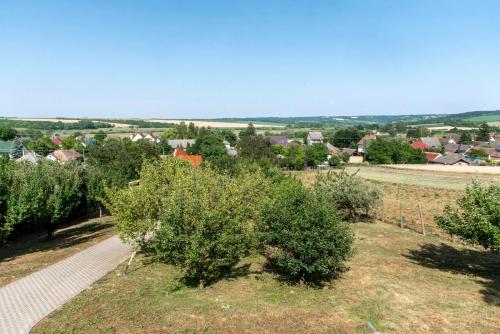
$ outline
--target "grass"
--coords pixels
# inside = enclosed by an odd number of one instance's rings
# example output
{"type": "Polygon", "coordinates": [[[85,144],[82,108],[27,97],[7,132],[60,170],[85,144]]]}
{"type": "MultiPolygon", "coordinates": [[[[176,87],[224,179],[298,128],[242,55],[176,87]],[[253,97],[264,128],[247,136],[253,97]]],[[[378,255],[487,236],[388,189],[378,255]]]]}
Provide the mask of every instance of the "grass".
{"type": "Polygon", "coordinates": [[[112,272],[37,325],[32,333],[261,333],[369,333],[368,322],[384,333],[499,333],[500,327],[500,255],[476,250],[427,237],[386,224],[355,223],[357,253],[349,263],[349,270],[323,289],[285,283],[272,273],[263,270],[264,261],[258,254],[244,259],[233,277],[219,281],[202,291],[182,284],[182,273],[169,265],[149,262],[147,257],[140,256],[133,262],[129,274],[123,276],[121,266],[112,272]]]}
{"type": "Polygon", "coordinates": [[[91,219],[57,230],[53,240],[47,241],[46,233],[42,233],[32,234],[10,242],[0,247],[0,287],[20,278],[42,269],[48,266],[74,254],[114,234],[114,224],[109,217],[101,218],[91,219]]]}

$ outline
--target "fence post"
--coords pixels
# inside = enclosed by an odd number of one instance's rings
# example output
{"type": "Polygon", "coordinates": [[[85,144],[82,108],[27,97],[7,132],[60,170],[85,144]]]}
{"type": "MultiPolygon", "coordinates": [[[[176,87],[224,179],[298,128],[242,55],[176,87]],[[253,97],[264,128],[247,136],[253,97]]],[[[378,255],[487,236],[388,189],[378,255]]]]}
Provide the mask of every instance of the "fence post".
{"type": "Polygon", "coordinates": [[[420,219],[422,231],[422,233],[425,237],[426,233],[425,226],[423,218],[422,209],[420,204],[418,204],[418,207],[420,219]]]}
{"type": "Polygon", "coordinates": [[[384,224],[385,222],[385,215],[384,202],[382,198],[381,204],[382,214],[382,218],[381,220],[384,224]]]}

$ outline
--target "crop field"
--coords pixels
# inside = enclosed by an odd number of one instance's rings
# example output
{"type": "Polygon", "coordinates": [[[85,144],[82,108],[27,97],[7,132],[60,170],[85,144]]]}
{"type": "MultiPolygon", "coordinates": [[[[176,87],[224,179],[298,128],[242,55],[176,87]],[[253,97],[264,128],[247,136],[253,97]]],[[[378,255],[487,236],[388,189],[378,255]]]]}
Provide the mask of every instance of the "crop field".
{"type": "Polygon", "coordinates": [[[486,123],[495,122],[500,122],[500,111],[498,114],[488,115],[484,115],[467,118],[463,119],[466,121],[477,122],[488,122],[486,123]]]}
{"type": "MultiPolygon", "coordinates": [[[[195,126],[202,127],[225,128],[246,128],[248,125],[248,123],[238,122],[219,121],[205,120],[188,120],[190,119],[182,120],[172,120],[154,119],[148,121],[164,123],[178,124],[182,122],[188,123],[192,122],[195,126]]],[[[254,123],[255,128],[280,128],[285,126],[281,124],[261,123],[254,123]]]]}

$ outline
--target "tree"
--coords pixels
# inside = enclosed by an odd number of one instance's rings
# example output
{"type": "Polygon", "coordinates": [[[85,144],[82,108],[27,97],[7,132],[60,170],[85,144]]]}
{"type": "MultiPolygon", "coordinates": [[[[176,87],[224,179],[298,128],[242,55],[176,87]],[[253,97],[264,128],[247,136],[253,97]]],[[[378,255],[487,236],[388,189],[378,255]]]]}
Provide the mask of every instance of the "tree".
{"type": "Polygon", "coordinates": [[[443,215],[435,217],[438,226],[451,235],[455,235],[467,242],[474,244],[480,245],[486,249],[490,249],[494,251],[500,251],[500,186],[497,182],[483,188],[478,182],[473,182],[466,190],[465,195],[456,201],[457,208],[447,205],[443,215]]]}
{"type": "Polygon", "coordinates": [[[35,165],[25,163],[17,164],[13,172],[7,212],[7,225],[11,232],[18,224],[46,227],[48,239],[52,239],[55,228],[61,223],[65,221],[81,203],[83,180],[81,167],[74,164],[61,164],[49,161],[41,161],[35,165]]]}
{"type": "Polygon", "coordinates": [[[23,156],[23,155],[24,146],[21,141],[17,140],[15,140],[12,147],[10,156],[11,154],[12,159],[17,159],[23,156]]]}
{"type": "Polygon", "coordinates": [[[355,128],[342,128],[335,132],[330,141],[333,145],[341,148],[348,147],[355,148],[358,142],[363,136],[362,132],[355,128]]]}
{"type": "Polygon", "coordinates": [[[369,215],[370,210],[381,200],[382,196],[379,189],[355,174],[350,174],[344,171],[337,173],[330,172],[324,175],[319,175],[316,181],[315,187],[319,193],[323,194],[327,200],[339,210],[344,213],[351,219],[355,217],[362,211],[364,215],[369,215]]]}
{"type": "Polygon", "coordinates": [[[349,225],[341,221],[340,216],[330,204],[321,196],[303,186],[298,180],[287,179],[275,186],[269,205],[264,208],[262,222],[259,229],[263,246],[263,252],[273,266],[303,283],[308,280],[316,280],[342,271],[346,260],[352,255],[354,236],[349,225]]]}
{"type": "Polygon", "coordinates": [[[248,137],[256,136],[257,134],[256,130],[252,122],[251,122],[247,125],[249,126],[245,129],[240,131],[239,135],[239,139],[242,140],[248,137]]]}
{"type": "Polygon", "coordinates": [[[104,131],[100,130],[94,135],[94,138],[97,144],[100,144],[106,139],[107,135],[104,131]]]}
{"type": "Polygon", "coordinates": [[[202,128],[199,132],[197,137],[195,143],[187,149],[187,153],[192,154],[198,154],[202,155],[203,159],[209,161],[224,157],[228,155],[227,150],[224,145],[221,136],[215,130],[202,128]]]}
{"type": "Polygon", "coordinates": [[[460,134],[460,143],[464,144],[468,144],[472,143],[472,137],[470,132],[468,131],[462,131],[460,134]]]}
{"type": "Polygon", "coordinates": [[[303,148],[301,144],[292,143],[288,148],[286,152],[284,161],[284,165],[292,169],[296,170],[300,170],[304,169],[305,165],[305,153],[303,148]]]}
{"type": "Polygon", "coordinates": [[[11,140],[15,138],[17,134],[17,131],[13,128],[7,126],[1,125],[0,126],[0,140],[7,141],[7,140],[11,140]]]}
{"type": "Polygon", "coordinates": [[[251,161],[258,162],[264,160],[271,161],[273,157],[272,145],[268,139],[260,135],[250,135],[241,137],[239,143],[238,142],[240,156],[246,160],[251,161]]]}
{"type": "Polygon", "coordinates": [[[305,150],[305,161],[307,165],[313,167],[318,165],[327,161],[328,154],[328,150],[326,146],[323,144],[312,144],[314,145],[307,146],[305,150]]]}
{"type": "Polygon", "coordinates": [[[477,133],[477,140],[480,141],[489,141],[490,139],[490,134],[491,130],[489,125],[485,122],[483,122],[479,127],[479,129],[477,133]]]}
{"type": "Polygon", "coordinates": [[[110,209],[117,221],[121,237],[128,241],[134,241],[144,249],[153,251],[156,259],[176,265],[183,269],[188,277],[197,279],[200,289],[232,267],[240,258],[250,250],[256,241],[253,232],[269,187],[268,182],[260,172],[242,173],[233,178],[225,174],[219,174],[210,168],[193,168],[184,161],[172,157],[153,163],[146,163],[143,167],[138,185],[110,195],[110,209]],[[153,237],[147,245],[144,241],[144,236],[154,231],[153,237]]]}
{"type": "Polygon", "coordinates": [[[484,150],[478,149],[472,149],[467,153],[470,157],[483,158],[487,158],[489,157],[488,152],[487,154],[484,150]]]}
{"type": "Polygon", "coordinates": [[[330,166],[335,167],[340,166],[341,162],[341,158],[336,154],[332,154],[330,160],[329,158],[329,162],[328,160],[330,166]]]}
{"type": "Polygon", "coordinates": [[[26,144],[28,148],[29,149],[34,151],[38,154],[45,156],[49,154],[51,152],[57,149],[57,146],[53,144],[50,138],[46,137],[41,137],[41,138],[30,141],[26,144]]]}
{"type": "Polygon", "coordinates": [[[425,157],[421,151],[413,148],[406,142],[399,140],[386,140],[382,138],[378,138],[369,143],[367,150],[366,160],[372,163],[379,164],[389,164],[396,163],[394,164],[415,163],[423,163],[426,161],[425,157]]]}
{"type": "Polygon", "coordinates": [[[10,229],[8,225],[6,225],[7,221],[6,219],[8,206],[7,205],[11,187],[11,176],[12,164],[7,156],[0,156],[0,244],[4,241],[10,232],[10,229]]]}

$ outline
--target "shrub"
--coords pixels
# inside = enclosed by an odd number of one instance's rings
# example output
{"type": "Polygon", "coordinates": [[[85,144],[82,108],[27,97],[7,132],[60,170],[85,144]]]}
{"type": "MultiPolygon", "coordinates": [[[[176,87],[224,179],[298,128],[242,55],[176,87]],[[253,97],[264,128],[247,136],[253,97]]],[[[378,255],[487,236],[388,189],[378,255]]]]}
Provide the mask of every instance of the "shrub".
{"type": "Polygon", "coordinates": [[[260,230],[265,255],[274,266],[292,277],[301,281],[317,279],[340,272],[344,269],[344,262],[352,255],[353,233],[349,225],[341,221],[340,216],[333,206],[325,200],[325,198],[306,188],[298,181],[291,179],[286,179],[275,187],[269,204],[264,210],[260,230]]]}
{"type": "Polygon", "coordinates": [[[439,227],[449,234],[458,236],[465,241],[482,246],[486,249],[490,249],[496,251],[500,251],[500,184],[494,183],[487,187],[482,187],[478,182],[474,182],[467,187],[465,196],[456,201],[457,208],[447,205],[442,216],[435,217],[437,223],[439,227]]]}
{"type": "Polygon", "coordinates": [[[355,174],[350,174],[344,171],[337,173],[330,172],[326,174],[318,176],[315,187],[319,193],[326,197],[328,201],[351,218],[356,217],[361,210],[367,217],[370,211],[381,199],[382,195],[378,188],[375,187],[355,174]]]}

